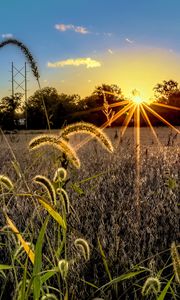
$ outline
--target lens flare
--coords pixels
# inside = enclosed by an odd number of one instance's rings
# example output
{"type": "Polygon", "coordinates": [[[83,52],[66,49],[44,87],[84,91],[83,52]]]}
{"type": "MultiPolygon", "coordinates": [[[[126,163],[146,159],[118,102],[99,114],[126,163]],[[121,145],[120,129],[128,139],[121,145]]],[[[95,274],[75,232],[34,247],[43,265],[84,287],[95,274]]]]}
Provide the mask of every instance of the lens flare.
{"type": "MultiPolygon", "coordinates": [[[[141,212],[140,203],[141,203],[140,198],[140,181],[141,151],[140,129],[141,129],[140,122],[142,117],[146,123],[150,128],[152,133],[156,140],[161,150],[162,145],[159,140],[155,130],[149,118],[148,112],[154,116],[172,129],[177,133],[180,133],[179,129],[175,127],[169,122],[154,110],[151,106],[152,102],[156,106],[162,107],[178,111],[180,110],[180,108],[174,106],[158,103],[151,99],[146,100],[145,97],[141,96],[138,90],[134,89],[131,94],[130,99],[116,101],[111,104],[107,103],[106,99],[105,94],[111,94],[117,96],[115,93],[106,92],[105,89],[102,93],[104,100],[106,104],[106,110],[111,109],[113,112],[110,122],[108,119],[105,123],[101,125],[100,129],[104,129],[114,122],[122,116],[124,116],[124,120],[121,131],[120,138],[121,140],[131,120],[134,120],[134,141],[135,141],[134,145],[136,160],[136,169],[135,188],[137,216],[137,221],[141,222],[140,221],[140,210],[141,212]],[[113,108],[116,108],[119,107],[118,111],[113,110],[113,108]]],[[[77,150],[93,138],[87,138],[75,146],[76,151],[77,150]]],[[[103,106],[93,109],[89,110],[79,113],[84,114],[91,112],[97,111],[101,111],[105,108],[103,106]]]]}
{"type": "Polygon", "coordinates": [[[132,99],[132,101],[136,103],[136,104],[140,104],[144,102],[144,99],[142,97],[138,96],[134,96],[132,99]]]}

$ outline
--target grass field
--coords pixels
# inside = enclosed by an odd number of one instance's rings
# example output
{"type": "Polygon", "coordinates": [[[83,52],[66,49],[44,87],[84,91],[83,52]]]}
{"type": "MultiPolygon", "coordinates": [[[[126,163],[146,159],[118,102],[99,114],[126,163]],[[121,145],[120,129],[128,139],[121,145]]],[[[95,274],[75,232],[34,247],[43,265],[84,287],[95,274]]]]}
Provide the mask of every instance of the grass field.
{"type": "MultiPolygon", "coordinates": [[[[60,275],[48,279],[41,290],[41,299],[56,299],[45,296],[52,293],[59,299],[77,299],[88,300],[98,297],[108,300],[119,299],[157,299],[174,274],[170,249],[173,242],[178,243],[180,237],[179,230],[179,203],[180,137],[165,127],[158,127],[157,132],[161,147],[157,145],[148,128],[141,128],[140,180],[139,184],[140,192],[140,204],[139,208],[140,217],[137,216],[135,185],[136,180],[136,158],[133,140],[133,128],[128,128],[122,141],[119,137],[119,128],[113,128],[105,130],[112,142],[115,149],[113,155],[106,152],[96,140],[92,140],[79,149],[77,153],[81,162],[80,170],[75,169],[70,163],[67,167],[67,180],[64,186],[69,197],[71,211],[66,216],[68,225],[67,230],[65,250],[54,253],[63,237],[63,233],[55,227],[55,223],[52,219],[48,224],[44,239],[43,249],[42,270],[51,270],[58,264],[58,260],[65,257],[70,263],[67,278],[63,281],[60,275]],[[142,297],[142,287],[148,277],[156,277],[161,283],[161,290],[142,297]],[[90,256],[89,260],[84,259],[74,245],[74,241],[79,238],[85,239],[88,243],[90,248],[90,256]],[[127,279],[120,279],[120,275],[131,272],[143,272],[127,279]],[[98,289],[118,276],[119,282],[112,283],[103,288],[98,289]]],[[[35,244],[41,227],[47,215],[37,202],[22,194],[39,193],[46,197],[44,190],[31,181],[35,175],[43,175],[52,180],[55,172],[60,165],[62,158],[59,152],[48,147],[31,152],[28,149],[28,143],[35,136],[35,132],[22,132],[14,135],[1,136],[0,153],[0,173],[9,177],[15,185],[13,192],[4,192],[0,195],[2,206],[0,224],[1,224],[0,241],[1,245],[0,254],[0,264],[13,265],[12,269],[4,270],[0,278],[1,284],[1,299],[27,299],[18,296],[18,284],[22,279],[22,271],[27,262],[25,253],[16,254],[19,247],[16,237],[5,227],[6,221],[3,213],[4,209],[8,215],[17,227],[26,241],[35,244]]],[[[164,299],[180,299],[177,280],[173,279],[164,299]]],[[[78,135],[69,140],[74,148],[84,139],[84,135],[78,135]]],[[[30,279],[31,264],[27,273],[27,283],[30,279]]],[[[28,299],[34,299],[30,290],[28,299]]]]}

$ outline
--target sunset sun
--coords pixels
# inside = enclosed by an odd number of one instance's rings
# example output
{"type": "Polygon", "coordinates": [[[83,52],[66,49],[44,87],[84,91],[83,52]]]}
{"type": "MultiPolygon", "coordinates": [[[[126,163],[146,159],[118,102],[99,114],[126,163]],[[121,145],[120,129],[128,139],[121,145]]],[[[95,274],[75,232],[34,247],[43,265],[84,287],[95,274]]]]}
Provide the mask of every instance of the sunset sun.
{"type": "Polygon", "coordinates": [[[140,96],[134,96],[132,99],[133,102],[137,104],[140,104],[144,102],[144,99],[140,96]]]}

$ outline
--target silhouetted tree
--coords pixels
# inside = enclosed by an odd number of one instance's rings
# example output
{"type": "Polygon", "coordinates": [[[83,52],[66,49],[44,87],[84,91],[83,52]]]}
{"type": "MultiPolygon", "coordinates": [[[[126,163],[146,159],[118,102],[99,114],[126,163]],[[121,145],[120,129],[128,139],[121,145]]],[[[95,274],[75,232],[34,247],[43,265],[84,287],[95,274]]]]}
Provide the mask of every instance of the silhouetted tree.
{"type": "Polygon", "coordinates": [[[169,104],[169,99],[170,95],[171,95],[177,92],[178,90],[178,82],[177,82],[173,80],[167,80],[169,81],[164,80],[163,83],[158,83],[153,89],[155,93],[155,97],[157,101],[157,102],[169,104]]]}
{"type": "Polygon", "coordinates": [[[120,88],[120,87],[116,86],[118,85],[113,84],[109,85],[107,84],[103,84],[101,85],[96,87],[93,93],[93,95],[97,96],[97,101],[99,105],[103,105],[104,101],[105,98],[107,102],[108,102],[108,104],[114,103],[114,102],[118,101],[123,98],[122,92],[120,88]]]}
{"type": "Polygon", "coordinates": [[[79,104],[81,100],[80,96],[75,94],[73,95],[67,95],[63,93],[59,94],[55,88],[51,87],[45,87],[45,88],[38,90],[28,99],[27,106],[28,128],[41,129],[47,126],[46,118],[44,109],[43,100],[45,104],[51,128],[60,128],[66,119],[71,121],[73,113],[79,111],[79,104]]]}
{"type": "MultiPolygon", "coordinates": [[[[97,125],[101,125],[103,123],[107,120],[105,110],[109,111],[108,109],[108,105],[124,99],[121,90],[118,86],[113,84],[111,85],[106,84],[102,84],[102,85],[96,87],[92,94],[88,96],[82,101],[83,105],[83,110],[87,113],[83,115],[82,116],[83,120],[93,123],[97,125]],[[95,110],[99,108],[101,107],[101,109],[99,110],[95,110]]],[[[113,108],[114,113],[115,113],[117,109],[113,108]]]]}
{"type": "Polygon", "coordinates": [[[54,115],[57,109],[58,99],[59,101],[59,96],[56,89],[51,87],[47,87],[38,90],[28,99],[27,104],[27,120],[28,128],[34,128],[39,129],[46,128],[47,124],[46,117],[44,109],[43,100],[45,104],[48,116],[50,123],[53,128],[54,124],[54,115]]]}
{"type": "Polygon", "coordinates": [[[7,96],[2,98],[0,102],[0,126],[4,129],[14,129],[16,126],[15,122],[17,118],[17,117],[16,113],[18,108],[19,110],[22,105],[22,101],[21,101],[23,94],[19,93],[17,93],[13,96],[7,96]]]}

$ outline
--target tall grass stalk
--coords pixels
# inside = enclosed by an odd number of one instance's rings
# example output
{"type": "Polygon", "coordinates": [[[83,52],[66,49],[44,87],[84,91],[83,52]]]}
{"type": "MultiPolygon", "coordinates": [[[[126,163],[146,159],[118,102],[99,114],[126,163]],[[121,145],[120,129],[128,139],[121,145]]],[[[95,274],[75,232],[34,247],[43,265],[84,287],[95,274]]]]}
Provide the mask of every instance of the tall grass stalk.
{"type": "MultiPolygon", "coordinates": [[[[31,70],[34,76],[37,81],[38,85],[38,87],[41,91],[40,76],[40,74],[38,68],[38,66],[32,54],[29,49],[25,44],[18,40],[13,38],[8,38],[10,39],[5,39],[4,41],[0,42],[0,49],[8,45],[13,45],[19,48],[25,56],[31,68],[31,70]]],[[[46,106],[43,95],[42,97],[42,102],[44,109],[47,122],[48,128],[50,131],[50,123],[46,106]]]]}

